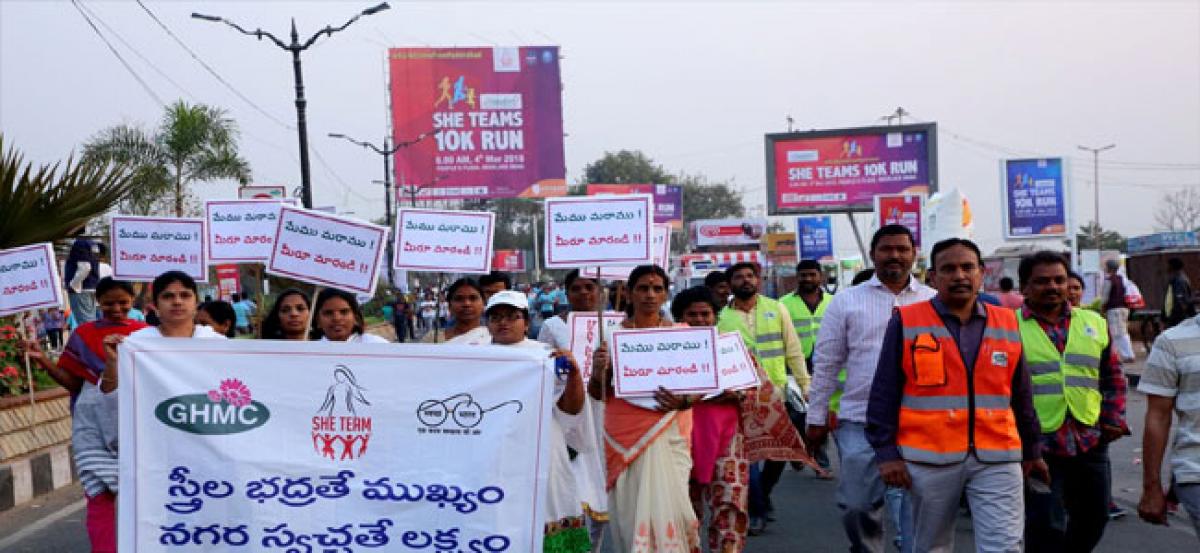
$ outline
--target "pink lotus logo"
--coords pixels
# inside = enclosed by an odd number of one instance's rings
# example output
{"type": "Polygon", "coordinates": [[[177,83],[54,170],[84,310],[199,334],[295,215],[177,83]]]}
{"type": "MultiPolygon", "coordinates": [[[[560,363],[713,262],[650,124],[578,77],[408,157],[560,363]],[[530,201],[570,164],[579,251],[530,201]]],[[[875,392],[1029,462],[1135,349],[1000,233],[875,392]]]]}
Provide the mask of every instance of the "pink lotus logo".
{"type": "Polygon", "coordinates": [[[215,403],[225,402],[235,407],[243,407],[251,404],[252,400],[251,392],[247,386],[238,379],[226,379],[221,381],[219,388],[215,390],[211,390],[207,393],[209,400],[215,403]]]}

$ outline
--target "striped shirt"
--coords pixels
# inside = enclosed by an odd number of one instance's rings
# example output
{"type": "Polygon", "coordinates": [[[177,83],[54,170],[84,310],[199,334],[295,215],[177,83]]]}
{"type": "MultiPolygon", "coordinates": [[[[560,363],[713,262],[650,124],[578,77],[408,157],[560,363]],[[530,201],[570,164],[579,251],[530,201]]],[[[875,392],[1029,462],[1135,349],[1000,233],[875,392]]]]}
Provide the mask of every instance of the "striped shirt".
{"type": "Polygon", "coordinates": [[[1164,332],[1155,341],[1139,383],[1138,390],[1151,395],[1174,398],[1174,408],[1178,423],[1175,439],[1171,449],[1171,468],[1177,482],[1183,484],[1200,484],[1200,317],[1194,317],[1164,332]]]}
{"type": "Polygon", "coordinates": [[[838,386],[837,374],[844,366],[847,375],[838,416],[842,420],[865,423],[871,386],[874,379],[884,335],[894,308],[931,299],[936,295],[936,291],[910,277],[908,284],[899,294],[894,293],[874,275],[868,281],[834,295],[825,313],[818,333],[813,356],[814,370],[809,394],[810,400],[807,423],[811,425],[825,425],[829,399],[838,386]]]}

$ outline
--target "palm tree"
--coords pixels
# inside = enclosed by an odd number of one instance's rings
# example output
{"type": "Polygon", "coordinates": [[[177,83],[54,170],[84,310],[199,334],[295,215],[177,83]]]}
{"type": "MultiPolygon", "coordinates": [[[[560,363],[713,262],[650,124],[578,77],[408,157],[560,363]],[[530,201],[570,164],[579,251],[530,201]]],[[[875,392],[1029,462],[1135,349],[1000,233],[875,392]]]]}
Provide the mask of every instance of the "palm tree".
{"type": "Polygon", "coordinates": [[[167,107],[158,129],[152,134],[137,126],[119,125],[102,130],[84,146],[84,159],[117,161],[131,164],[136,168],[134,178],[136,186],[124,203],[125,210],[134,213],[147,214],[158,210],[166,198],[173,199],[174,214],[178,217],[184,216],[184,200],[192,183],[227,178],[234,179],[243,185],[249,183],[251,174],[248,162],[238,155],[237,126],[223,109],[200,104],[192,105],[179,101],[167,107]]]}
{"type": "Polygon", "coordinates": [[[134,186],[133,171],[128,167],[111,163],[77,162],[69,158],[63,166],[60,162],[35,168],[32,163],[27,163],[14,147],[4,150],[4,134],[0,134],[0,237],[0,249],[67,238],[93,218],[109,210],[134,186]]]}

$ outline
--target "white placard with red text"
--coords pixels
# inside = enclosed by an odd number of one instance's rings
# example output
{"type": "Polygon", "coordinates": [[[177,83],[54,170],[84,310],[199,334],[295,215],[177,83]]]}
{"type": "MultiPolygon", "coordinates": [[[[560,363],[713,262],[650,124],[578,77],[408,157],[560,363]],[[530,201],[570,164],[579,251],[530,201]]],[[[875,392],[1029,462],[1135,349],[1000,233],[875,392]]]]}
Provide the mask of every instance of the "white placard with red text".
{"type": "MultiPolygon", "coordinates": [[[[596,312],[571,312],[568,316],[567,324],[570,331],[570,338],[569,349],[580,368],[581,374],[585,381],[590,377],[592,370],[592,355],[602,338],[599,317],[596,312]]],[[[609,311],[604,313],[604,333],[610,333],[620,327],[625,318],[625,313],[609,311]]]]}
{"type": "Polygon", "coordinates": [[[111,249],[111,263],[114,279],[130,281],[151,281],[162,273],[173,270],[183,271],[198,282],[207,282],[208,277],[205,241],[205,223],[203,219],[183,218],[146,217],[120,215],[112,217],[110,233],[111,249]]]}
{"type": "Polygon", "coordinates": [[[387,228],[353,219],[286,205],[282,205],[273,248],[266,271],[311,283],[366,294],[373,295],[387,236],[387,228]]]}
{"type": "Polygon", "coordinates": [[[740,332],[721,333],[717,338],[719,377],[718,377],[720,389],[733,391],[756,387],[760,384],[759,376],[750,354],[746,348],[740,332]]]}
{"type": "Polygon", "coordinates": [[[400,208],[396,222],[393,265],[396,269],[481,274],[489,273],[493,244],[495,213],[407,208],[400,208]]]}
{"type": "Polygon", "coordinates": [[[612,265],[638,265],[650,263],[654,254],[651,242],[653,234],[653,199],[648,193],[622,196],[602,197],[567,197],[549,198],[545,200],[546,267],[557,269],[612,265]]]}
{"type": "Polygon", "coordinates": [[[719,391],[717,348],[717,333],[714,327],[676,327],[651,329],[615,330],[609,349],[614,369],[615,396],[624,398],[652,396],[660,386],[674,393],[703,394],[719,391]]]}
{"type": "Polygon", "coordinates": [[[206,241],[210,261],[214,263],[264,263],[270,259],[282,200],[245,199],[241,200],[211,200],[206,202],[206,241]]]}
{"type": "MultiPolygon", "coordinates": [[[[669,268],[672,229],[670,223],[655,223],[653,229],[652,250],[653,256],[652,263],[665,269],[669,268]]],[[[587,276],[594,276],[599,274],[599,278],[607,280],[626,280],[636,265],[627,265],[623,266],[613,266],[589,267],[581,269],[581,274],[587,276]]]]}
{"type": "Polygon", "coordinates": [[[0,251],[0,317],[29,310],[54,307],[62,307],[61,286],[57,264],[51,244],[47,243],[40,243],[0,251]]]}

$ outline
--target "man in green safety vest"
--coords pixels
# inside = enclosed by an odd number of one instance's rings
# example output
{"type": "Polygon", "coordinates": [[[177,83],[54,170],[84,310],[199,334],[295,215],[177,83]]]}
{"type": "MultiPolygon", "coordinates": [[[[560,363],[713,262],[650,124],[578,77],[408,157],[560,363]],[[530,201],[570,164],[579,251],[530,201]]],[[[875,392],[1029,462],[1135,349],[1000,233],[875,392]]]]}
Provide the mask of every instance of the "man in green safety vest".
{"type": "Polygon", "coordinates": [[[832,296],[823,292],[824,276],[819,263],[815,260],[806,259],[799,262],[796,268],[798,283],[795,291],[785,295],[779,299],[791,315],[792,321],[802,346],[807,366],[811,367],[812,357],[816,336],[821,324],[821,320],[832,296]]]}
{"type": "MultiPolygon", "coordinates": [[[[811,371],[814,346],[824,313],[833,296],[823,291],[824,275],[818,262],[812,259],[804,259],[797,264],[796,271],[798,281],[796,290],[778,299],[787,309],[791,316],[794,328],[802,346],[807,368],[811,371]]],[[[813,447],[809,445],[815,460],[822,469],[828,469],[830,465],[829,459],[824,447],[813,447]]],[[[833,477],[827,471],[818,473],[819,478],[828,479],[833,477]]],[[[799,468],[799,464],[793,462],[793,466],[799,468]]]]}
{"type": "MultiPolygon", "coordinates": [[[[786,390],[789,371],[806,396],[810,379],[805,363],[804,352],[787,308],[777,301],[759,294],[760,268],[756,263],[744,262],[732,265],[726,272],[734,299],[730,305],[721,310],[718,321],[718,330],[723,333],[730,332],[740,333],[746,346],[778,391],[786,390]]],[[[786,466],[784,461],[767,461],[760,472],[754,464],[751,469],[750,531],[756,534],[764,530],[770,509],[770,493],[786,466]]]]}
{"type": "Polygon", "coordinates": [[[1071,308],[1067,300],[1069,268],[1066,258],[1057,252],[1041,251],[1021,261],[1018,272],[1026,302],[1017,313],[1026,366],[1032,378],[1034,402],[1042,430],[1041,450],[1050,470],[1051,484],[1048,490],[1026,489],[1026,543],[1029,551],[1091,551],[1100,541],[1108,519],[1110,494],[1108,443],[1128,433],[1124,415],[1126,382],[1117,360],[1113,357],[1109,329],[1104,318],[1091,310],[1071,308]]]}

